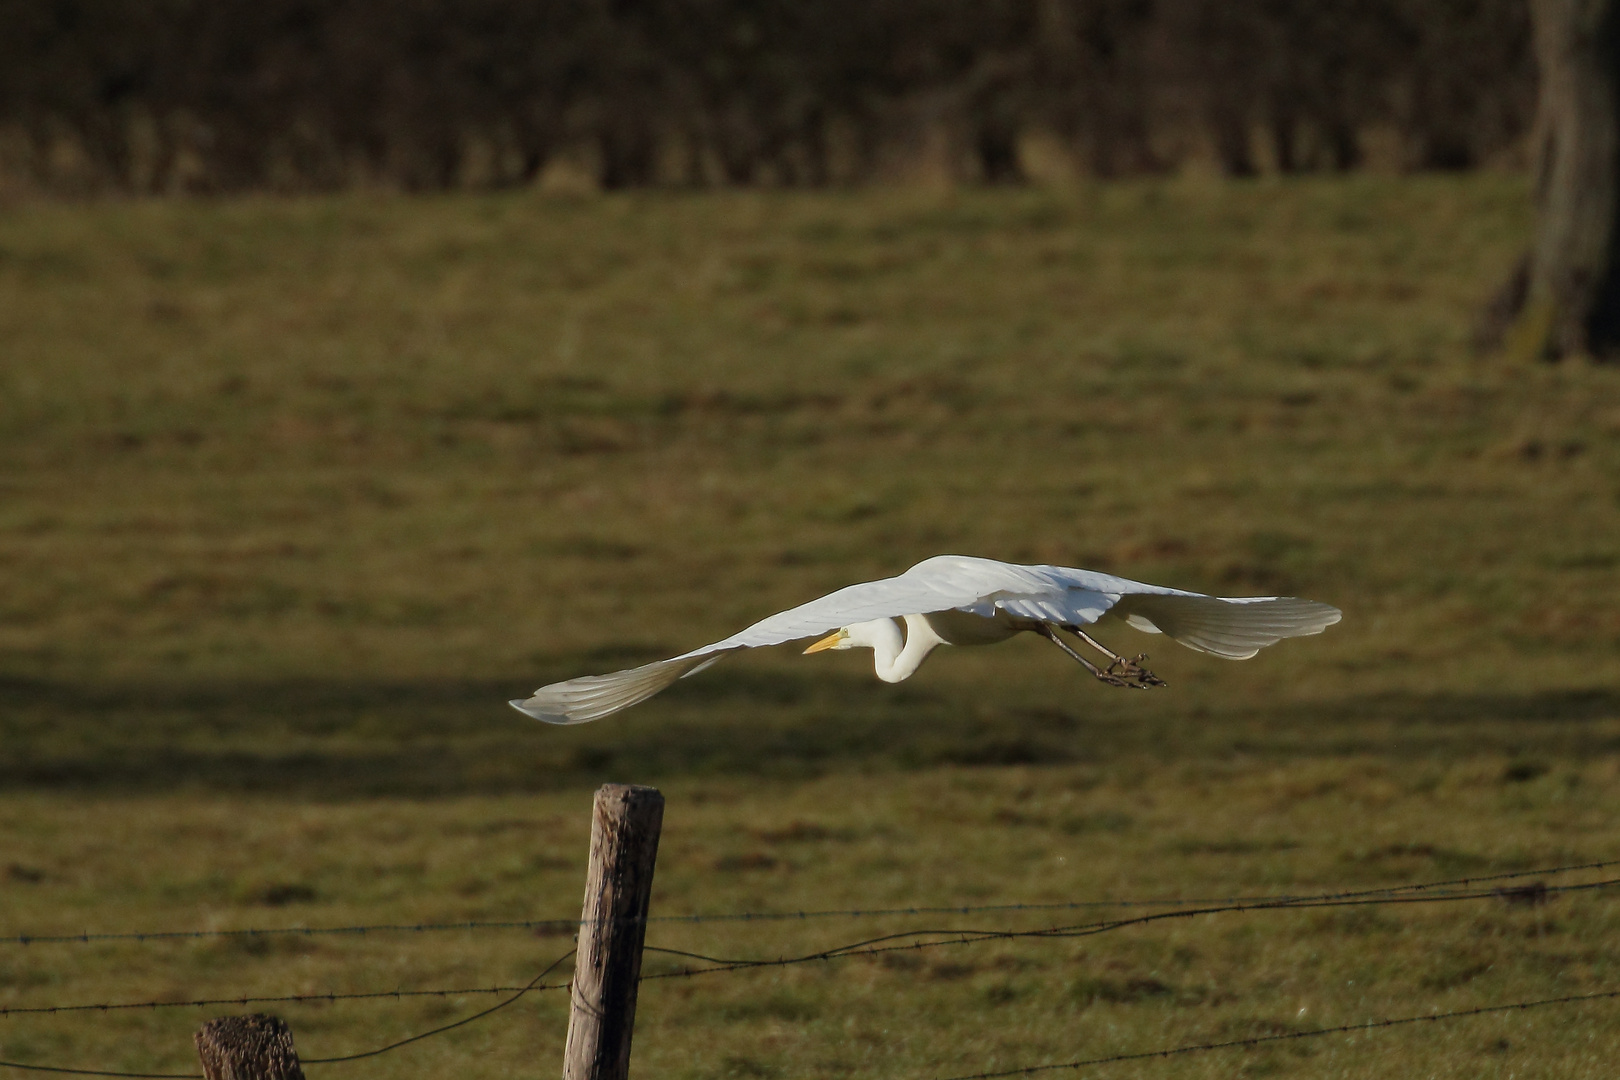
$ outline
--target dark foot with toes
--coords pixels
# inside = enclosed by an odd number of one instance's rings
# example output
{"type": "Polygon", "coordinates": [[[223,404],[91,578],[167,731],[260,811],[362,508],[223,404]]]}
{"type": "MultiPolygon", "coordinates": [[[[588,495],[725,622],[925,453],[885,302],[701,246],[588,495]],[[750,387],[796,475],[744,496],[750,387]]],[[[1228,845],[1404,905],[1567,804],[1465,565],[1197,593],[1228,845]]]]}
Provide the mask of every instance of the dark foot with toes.
{"type": "Polygon", "coordinates": [[[1147,660],[1148,656],[1144,652],[1129,660],[1119,659],[1112,663],[1104,673],[1106,681],[1113,685],[1143,689],[1167,685],[1167,683],[1149,670],[1141,666],[1142,662],[1147,660]]]}

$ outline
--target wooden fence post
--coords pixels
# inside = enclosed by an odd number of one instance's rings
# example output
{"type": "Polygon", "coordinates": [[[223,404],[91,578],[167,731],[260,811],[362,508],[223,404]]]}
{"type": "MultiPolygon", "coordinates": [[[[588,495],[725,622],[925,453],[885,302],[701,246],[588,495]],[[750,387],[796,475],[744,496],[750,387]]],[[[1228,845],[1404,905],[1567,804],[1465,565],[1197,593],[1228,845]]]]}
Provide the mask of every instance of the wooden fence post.
{"type": "Polygon", "coordinates": [[[627,1079],[643,943],[664,803],[662,793],[651,787],[609,784],[599,789],[595,796],[589,866],[571,995],[572,1002],[565,1054],[564,1080],[623,1080],[627,1079]]]}
{"type": "Polygon", "coordinates": [[[216,1019],[206,1022],[194,1036],[206,1080],[304,1080],[290,1029],[280,1018],[266,1014],[250,1014],[216,1019]]]}

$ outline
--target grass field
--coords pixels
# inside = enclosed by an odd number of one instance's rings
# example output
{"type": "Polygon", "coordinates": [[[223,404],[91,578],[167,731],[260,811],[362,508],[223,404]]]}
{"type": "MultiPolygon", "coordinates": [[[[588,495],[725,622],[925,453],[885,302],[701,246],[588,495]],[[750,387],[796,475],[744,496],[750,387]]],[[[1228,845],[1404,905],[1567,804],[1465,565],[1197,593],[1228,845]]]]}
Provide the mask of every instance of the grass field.
{"type": "MultiPolygon", "coordinates": [[[[605,780],[658,784],[669,798],[654,914],[1228,895],[1360,888],[1620,857],[1620,606],[1620,372],[1584,365],[1520,368],[1467,351],[1470,318],[1529,235],[1523,181],[1481,177],[1225,183],[1184,180],[1041,190],[309,199],[11,206],[0,221],[0,934],[563,917],[578,911],[591,789],[605,780]],[[737,657],[624,715],[579,728],[545,729],[503,705],[543,682],[680,652],[824,591],[946,551],[1079,565],[1221,594],[1293,592],[1343,607],[1343,624],[1236,665],[1135,635],[1171,688],[1138,695],[1102,688],[1038,640],[938,656],[908,684],[883,686],[858,655],[737,657]]],[[[635,1048],[638,1074],[682,1077],[943,1076],[1620,987],[1620,937],[1602,892],[1526,909],[1499,903],[1212,916],[1063,942],[980,945],[645,986],[635,1048]]],[[[0,946],[0,1006],[522,983],[568,946],[565,937],[509,933],[0,946]]],[[[1109,1067],[1109,1077],[1607,1076],[1620,1005],[1598,1003],[1109,1067]]],[[[192,1029],[216,1009],[0,1017],[0,1060],[187,1072],[192,1029]]],[[[318,1075],[479,1077],[556,1069],[565,1000],[551,992],[470,1028],[318,1075]]],[[[472,998],[281,1007],[308,1058],[359,1051],[488,1003],[472,998]]],[[[790,954],[931,921],[660,924],[650,942],[730,955],[790,954]]],[[[1089,919],[1087,912],[952,916],[944,925],[1028,927],[1089,919]]]]}

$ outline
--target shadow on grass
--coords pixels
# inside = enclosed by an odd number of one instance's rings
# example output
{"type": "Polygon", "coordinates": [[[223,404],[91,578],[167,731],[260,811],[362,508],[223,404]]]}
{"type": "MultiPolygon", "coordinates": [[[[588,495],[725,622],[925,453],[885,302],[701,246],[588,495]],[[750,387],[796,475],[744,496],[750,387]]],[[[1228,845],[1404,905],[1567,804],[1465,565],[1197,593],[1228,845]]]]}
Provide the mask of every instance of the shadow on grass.
{"type": "Polygon", "coordinates": [[[1059,708],[1018,708],[986,695],[966,704],[927,688],[877,685],[865,677],[736,671],[677,687],[655,702],[600,723],[558,729],[536,723],[505,707],[516,681],[324,682],[79,687],[48,681],[0,680],[0,789],[127,792],[202,789],[338,798],[384,795],[412,797],[547,790],[616,781],[653,783],[694,775],[806,776],[837,770],[1077,763],[1103,767],[1129,758],[1213,762],[1235,756],[1305,757],[1356,754],[1449,758],[1489,752],[1579,757],[1620,750],[1620,692],[1578,689],[1532,695],[1390,695],[1191,713],[1185,702],[1163,696],[1145,713],[1104,695],[1086,701],[1087,715],[1059,708]]]}

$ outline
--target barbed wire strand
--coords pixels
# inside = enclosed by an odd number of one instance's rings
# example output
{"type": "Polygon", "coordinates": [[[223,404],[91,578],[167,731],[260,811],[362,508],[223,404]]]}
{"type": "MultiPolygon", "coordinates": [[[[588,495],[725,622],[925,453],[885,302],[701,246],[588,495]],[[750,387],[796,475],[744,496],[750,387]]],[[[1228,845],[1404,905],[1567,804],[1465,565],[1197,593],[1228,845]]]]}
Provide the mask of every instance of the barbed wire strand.
{"type": "Polygon", "coordinates": [[[301,1063],[311,1065],[344,1063],[377,1056],[412,1043],[473,1023],[509,1006],[532,990],[538,989],[543,979],[564,962],[576,954],[577,949],[570,949],[551,963],[524,987],[508,998],[488,1008],[461,1019],[372,1050],[334,1057],[307,1059],[301,1063]]]}
{"type": "MultiPolygon", "coordinates": [[[[480,1020],[510,1005],[530,991],[540,989],[542,980],[564,962],[574,955],[577,950],[569,950],[550,964],[525,986],[517,989],[511,997],[491,1007],[441,1026],[371,1050],[348,1055],[324,1058],[302,1059],[300,1065],[322,1065],[343,1063],[376,1056],[404,1046],[480,1020]]],[[[200,1080],[197,1073],[147,1073],[95,1070],[31,1064],[0,1060],[0,1067],[29,1071],[75,1075],[125,1078],[125,1080],[200,1080]]]]}
{"type": "Polygon", "coordinates": [[[1379,1020],[1210,1043],[1195,1044],[1152,1051],[1144,1051],[1059,1063],[1054,1063],[952,1077],[943,1080],[997,1080],[1049,1071],[1077,1069],[1143,1059],[1162,1058],[1225,1049],[1252,1047],[1275,1042],[1376,1030],[1427,1022],[1435,1022],[1489,1014],[1608,999],[1620,997],[1620,989],[1599,992],[1414,1016],[1379,1020]]]}
{"type": "MultiPolygon", "coordinates": [[[[1276,1042],[1387,1029],[1425,1022],[1435,1022],[1521,1010],[1620,998],[1620,990],[1603,991],[1407,1017],[1381,1019],[1331,1027],[1145,1051],[949,1077],[943,1080],[998,1080],[1050,1071],[1066,1070],[1219,1050],[1252,1047],[1276,1042]]],[[[126,1078],[130,1080],[196,1080],[196,1074],[120,1072],[69,1068],[0,1061],[0,1067],[59,1074],[126,1078]]],[[[332,1064],[370,1057],[474,1021],[512,1003],[520,994],[507,1001],[462,1020],[371,1051],[335,1058],[306,1060],[302,1064],[332,1064]]],[[[537,984],[565,955],[534,980],[537,984]]]]}
{"type": "MultiPolygon", "coordinates": [[[[1181,910],[1097,923],[1023,931],[947,930],[918,930],[879,937],[799,957],[770,960],[730,960],[652,946],[645,951],[689,957],[717,965],[709,968],[646,975],[647,980],[768,966],[777,966],[935,946],[1030,937],[1064,937],[1087,936],[1169,918],[1185,918],[1224,912],[1369,905],[1374,904],[1451,902],[1464,899],[1501,898],[1500,890],[1436,896],[1360,896],[1219,906],[1190,911],[1181,910]],[[921,934],[940,936],[940,940],[891,945],[884,943],[921,934]]],[[[1033,1066],[996,1073],[977,1074],[951,1080],[982,1080],[1120,1061],[1266,1043],[1286,1039],[1397,1026],[1402,1024],[1619,996],[1620,990],[1407,1018],[1401,1018],[1301,1032],[1073,1062],[1033,1066]]],[[[503,1009],[533,990],[557,988],[541,986],[542,980],[576,952],[570,949],[504,1001],[452,1022],[367,1051],[326,1058],[306,1059],[304,1065],[335,1064],[373,1057],[474,1022],[503,1009]]],[[[0,1067],[61,1074],[121,1077],[130,1080],[194,1080],[195,1074],[139,1073],[81,1069],[0,1061],[0,1067]]],[[[1620,878],[1576,885],[1543,887],[1538,895],[1596,889],[1620,884],[1620,878]]],[[[221,999],[214,1003],[246,1003],[250,1001],[339,1000],[340,994],[289,995],[274,999],[221,999]]],[[[443,991],[412,992],[400,991],[340,997],[398,997],[443,991]]],[[[150,1007],[178,1004],[153,1002],[150,1007]]]]}
{"type": "MultiPolygon", "coordinates": [[[[647,923],[689,923],[804,920],[834,918],[865,918],[910,915],[981,913],[1123,907],[1207,906],[1213,904],[1283,902],[1306,899],[1308,895],[1283,894],[1193,898],[1112,899],[980,905],[957,905],[771,912],[703,913],[648,917],[647,923]]],[[[575,928],[598,920],[542,919],[432,923],[393,923],[322,927],[287,927],[168,931],[144,931],[42,935],[20,934],[0,938],[0,945],[82,944],[122,941],[138,942],[233,937],[347,935],[395,932],[417,933],[517,929],[575,928]]],[[[1532,877],[1542,877],[1620,866],[1620,859],[1593,862],[1316,895],[1342,897],[1381,895],[1532,877]]]]}
{"type": "MultiPolygon", "coordinates": [[[[1412,896],[1321,895],[1310,897],[1155,913],[1124,919],[1023,930],[987,930],[976,928],[923,928],[882,935],[794,957],[764,958],[728,958],[651,945],[644,946],[644,951],[701,961],[714,966],[641,975],[642,981],[712,974],[762,967],[778,967],[857,956],[1019,938],[1056,938],[1088,936],[1172,918],[1191,918],[1207,914],[1311,908],[1447,902],[1511,897],[1499,890],[1412,896]],[[919,936],[935,937],[941,940],[884,944],[919,936]]],[[[549,985],[507,986],[291,995],[17,1007],[0,1007],[0,1016],[232,1005],[329,1002],[426,996],[455,996],[567,989],[567,983],[549,985]]],[[[1620,878],[1563,886],[1542,886],[1530,899],[1536,903],[1552,895],[1620,886],[1620,878]]]]}
{"type": "MultiPolygon", "coordinates": [[[[1067,938],[1084,937],[1169,919],[1193,918],[1201,915],[1272,910],[1300,910],[1385,904],[1438,903],[1477,899],[1501,899],[1503,895],[1495,890],[1430,896],[1333,898],[1302,901],[1230,905],[1156,913],[1132,918],[1019,931],[950,928],[907,930],[799,956],[769,959],[712,957],[697,953],[647,945],[644,951],[695,959],[715,966],[642,975],[643,980],[688,977],[764,967],[780,967],[812,962],[944,946],[1026,938],[1067,938]],[[894,945],[886,943],[922,935],[939,939],[894,945]]],[[[1620,878],[1568,886],[1549,886],[1538,892],[1537,897],[1620,886],[1620,878]]]]}
{"type": "Polygon", "coordinates": [[[93,1070],[30,1064],[0,1060],[0,1068],[4,1068],[58,1074],[131,1078],[151,1078],[151,1080],[202,1080],[197,1073],[182,1074],[176,1073],[143,1073],[93,1070]]]}
{"type": "Polygon", "coordinates": [[[236,1006],[295,1003],[331,1003],[354,1000],[423,997],[445,997],[508,993],[524,990],[534,992],[567,988],[567,983],[529,987],[515,986],[358,992],[327,992],[306,994],[161,1001],[80,1004],[59,1006],[0,1007],[0,1016],[98,1011],[103,1012],[139,1009],[207,1007],[229,1005],[236,1006]]]}

